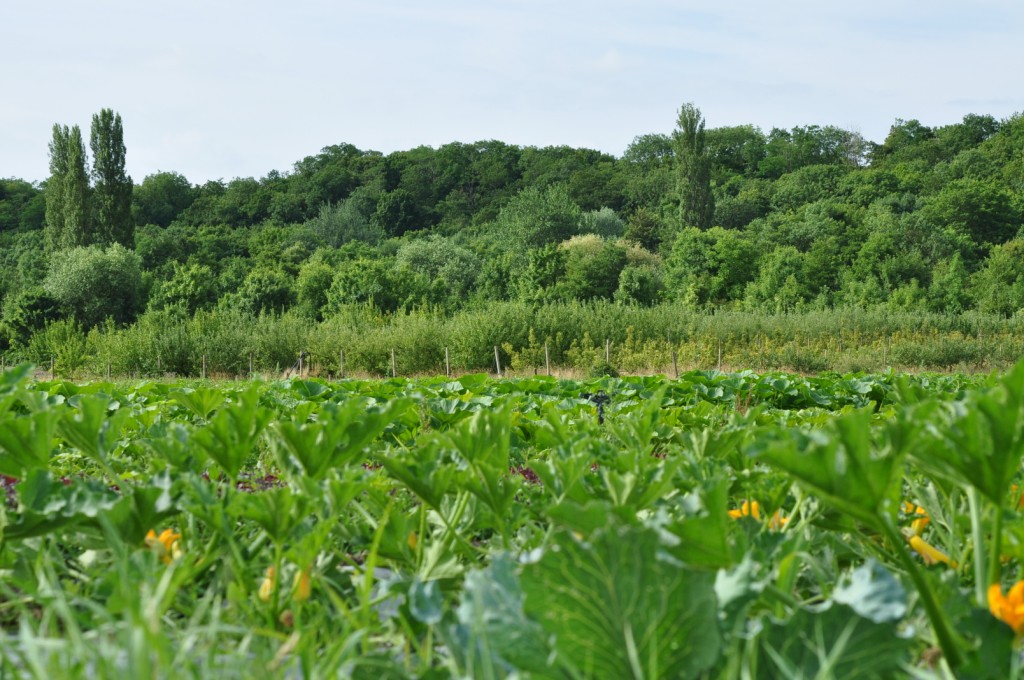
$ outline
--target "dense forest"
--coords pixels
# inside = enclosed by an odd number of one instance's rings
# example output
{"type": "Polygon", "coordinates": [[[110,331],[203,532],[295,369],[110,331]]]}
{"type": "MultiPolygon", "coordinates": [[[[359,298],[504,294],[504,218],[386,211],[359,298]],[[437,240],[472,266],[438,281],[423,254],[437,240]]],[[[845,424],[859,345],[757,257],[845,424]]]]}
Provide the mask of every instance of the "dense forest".
{"type": "Polygon", "coordinates": [[[898,119],[880,145],[834,126],[763,130],[750,126],[707,128],[699,109],[687,103],[671,131],[637,136],[620,158],[591,149],[521,147],[496,141],[428,146],[385,154],[339,143],[296,162],[290,171],[195,185],[176,171],[153,173],[135,184],[124,172],[125,149],[120,117],[106,109],[93,118],[88,150],[78,126],[55,125],[50,150],[51,177],[37,185],[16,178],[0,180],[0,352],[23,355],[37,334],[58,321],[86,333],[91,329],[194,320],[199,315],[289,316],[318,323],[359,310],[383,318],[416,310],[442,315],[479,312],[500,301],[529,306],[592,303],[645,307],[668,303],[679,309],[783,313],[837,310],[908,310],[955,314],[970,310],[1010,318],[1024,307],[1024,118],[968,115],[960,122],[934,128],[898,119]]]}

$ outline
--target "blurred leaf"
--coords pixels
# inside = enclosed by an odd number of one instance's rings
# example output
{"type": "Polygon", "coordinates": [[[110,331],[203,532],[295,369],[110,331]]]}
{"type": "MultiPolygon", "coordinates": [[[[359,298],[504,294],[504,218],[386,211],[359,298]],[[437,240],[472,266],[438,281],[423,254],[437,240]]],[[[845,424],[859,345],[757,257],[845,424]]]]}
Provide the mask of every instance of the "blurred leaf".
{"type": "Polygon", "coordinates": [[[886,569],[874,560],[870,560],[846,576],[833,593],[832,598],[838,603],[847,605],[860,615],[875,623],[895,622],[901,619],[907,611],[907,594],[901,583],[886,569]]]}
{"type": "Polygon", "coordinates": [[[817,610],[800,609],[786,622],[769,626],[759,635],[761,653],[766,657],[757,664],[758,677],[767,679],[782,678],[845,678],[884,679],[905,676],[904,668],[908,664],[914,641],[901,636],[894,622],[876,623],[862,617],[846,605],[830,603],[817,610]]]}
{"type": "Polygon", "coordinates": [[[54,407],[27,414],[8,414],[0,415],[0,474],[21,478],[36,470],[45,470],[49,465],[57,425],[63,413],[62,409],[54,407]]]}
{"type": "Polygon", "coordinates": [[[694,678],[713,665],[719,656],[721,644],[712,574],[687,569],[664,552],[656,531],[614,524],[583,542],[567,532],[559,532],[537,563],[524,565],[521,577],[526,613],[554,637],[556,664],[570,674],[592,677],[694,678]]]}
{"type": "Polygon", "coordinates": [[[549,674],[548,661],[551,647],[540,625],[527,618],[524,609],[524,596],[515,572],[515,563],[507,554],[498,554],[486,569],[470,572],[465,578],[461,602],[456,611],[457,623],[444,628],[443,635],[458,661],[464,677],[506,677],[516,670],[524,670],[544,676],[549,674]]]}
{"type": "Polygon", "coordinates": [[[184,389],[173,390],[170,394],[171,399],[185,406],[200,418],[204,420],[208,419],[210,414],[223,404],[226,398],[222,390],[214,388],[182,388],[184,389]]]}

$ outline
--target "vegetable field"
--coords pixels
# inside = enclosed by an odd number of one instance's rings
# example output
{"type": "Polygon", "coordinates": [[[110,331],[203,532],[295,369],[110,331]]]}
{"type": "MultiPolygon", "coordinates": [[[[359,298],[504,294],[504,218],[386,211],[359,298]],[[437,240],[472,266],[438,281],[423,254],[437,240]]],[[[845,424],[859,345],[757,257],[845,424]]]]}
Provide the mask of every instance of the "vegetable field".
{"type": "Polygon", "coordinates": [[[26,365],[3,374],[0,389],[0,677],[435,678],[1007,678],[1019,675],[1017,635],[1024,632],[1024,516],[1020,510],[1024,448],[1024,363],[1002,376],[832,374],[815,378],[779,374],[689,372],[677,378],[610,378],[577,382],[540,378],[496,381],[480,374],[454,379],[216,384],[34,382],[26,365]]]}

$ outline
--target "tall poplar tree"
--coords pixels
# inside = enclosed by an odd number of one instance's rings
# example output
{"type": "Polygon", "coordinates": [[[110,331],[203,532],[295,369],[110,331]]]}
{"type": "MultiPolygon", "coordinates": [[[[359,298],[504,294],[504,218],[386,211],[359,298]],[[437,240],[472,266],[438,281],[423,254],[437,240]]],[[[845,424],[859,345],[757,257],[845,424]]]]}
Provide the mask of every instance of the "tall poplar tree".
{"type": "Polygon", "coordinates": [[[46,196],[46,244],[52,250],[64,249],[90,243],[92,239],[89,209],[89,189],[85,147],[79,127],[54,124],[53,137],[49,145],[51,178],[47,181],[46,196]]]}
{"type": "Polygon", "coordinates": [[[677,188],[680,205],[681,227],[694,226],[705,229],[711,226],[714,214],[714,199],[711,189],[711,161],[705,138],[705,124],[700,110],[691,103],[687,103],[680,108],[676,129],[673,134],[677,168],[677,188]]]}
{"type": "Polygon", "coordinates": [[[93,160],[92,175],[94,183],[93,200],[96,229],[96,242],[106,245],[119,243],[129,248],[134,248],[134,224],[131,213],[131,204],[133,184],[125,169],[126,148],[124,144],[121,117],[106,107],[92,117],[90,144],[93,160]]]}
{"type": "Polygon", "coordinates": [[[52,138],[49,144],[50,167],[50,176],[46,184],[45,193],[45,200],[46,204],[44,233],[47,248],[52,251],[60,248],[64,227],[64,185],[68,167],[67,148],[67,140],[70,135],[69,127],[58,124],[54,124],[52,132],[52,138]]]}

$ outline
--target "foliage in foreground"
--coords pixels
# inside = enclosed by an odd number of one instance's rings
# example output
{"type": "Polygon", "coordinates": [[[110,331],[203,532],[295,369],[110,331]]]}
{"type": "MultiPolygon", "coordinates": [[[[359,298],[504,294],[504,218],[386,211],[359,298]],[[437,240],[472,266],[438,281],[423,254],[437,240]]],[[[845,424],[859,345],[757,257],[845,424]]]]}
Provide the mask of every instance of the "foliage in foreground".
{"type": "Polygon", "coordinates": [[[26,366],[5,374],[0,385],[0,469],[8,496],[0,514],[0,663],[6,673],[44,677],[169,675],[233,677],[643,677],[1018,677],[1018,623],[1008,614],[1024,550],[1019,484],[1024,441],[1024,364],[1003,377],[857,375],[805,378],[781,374],[690,372],[678,378],[604,378],[580,383],[542,378],[501,381],[470,375],[457,380],[293,381],[248,385],[28,382],[26,366]]]}

